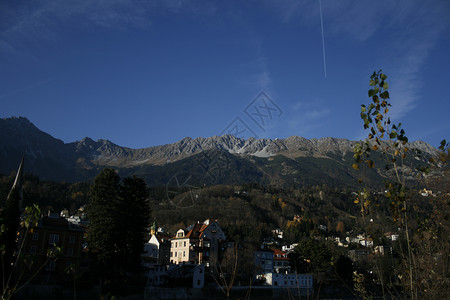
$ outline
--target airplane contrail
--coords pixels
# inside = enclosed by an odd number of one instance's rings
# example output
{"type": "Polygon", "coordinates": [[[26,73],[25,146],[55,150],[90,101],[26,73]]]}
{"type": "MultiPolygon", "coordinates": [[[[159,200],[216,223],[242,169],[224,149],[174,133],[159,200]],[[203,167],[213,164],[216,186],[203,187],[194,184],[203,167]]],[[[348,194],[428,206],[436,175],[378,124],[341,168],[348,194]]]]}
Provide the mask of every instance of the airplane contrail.
{"type": "Polygon", "coordinates": [[[319,0],[320,15],[321,23],[322,42],[323,54],[324,70],[324,74],[325,78],[327,78],[327,74],[326,59],[325,50],[324,35],[323,18],[322,13],[322,9],[321,0],[319,0]]]}
{"type": "Polygon", "coordinates": [[[5,97],[10,96],[14,94],[19,93],[24,91],[41,85],[54,80],[55,79],[59,77],[60,76],[55,76],[57,77],[54,77],[44,80],[38,82],[27,86],[22,88],[11,91],[0,95],[0,99],[5,97]]]}

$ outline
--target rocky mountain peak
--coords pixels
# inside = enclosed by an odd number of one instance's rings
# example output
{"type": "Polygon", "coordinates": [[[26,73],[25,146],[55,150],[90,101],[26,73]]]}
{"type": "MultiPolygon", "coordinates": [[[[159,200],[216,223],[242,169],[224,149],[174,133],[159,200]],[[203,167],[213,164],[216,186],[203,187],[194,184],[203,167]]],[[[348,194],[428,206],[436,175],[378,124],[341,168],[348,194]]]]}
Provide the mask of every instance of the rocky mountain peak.
{"type": "MultiPolygon", "coordinates": [[[[186,137],[175,143],[139,149],[133,149],[116,145],[108,140],[100,139],[96,141],[88,137],[76,142],[65,144],[61,141],[38,129],[25,117],[0,119],[0,172],[8,173],[17,166],[10,161],[17,161],[19,155],[26,154],[29,158],[27,164],[31,169],[31,171],[41,175],[44,168],[53,176],[52,169],[56,165],[62,174],[71,170],[75,172],[81,172],[79,176],[86,176],[83,170],[90,170],[94,172],[97,168],[110,167],[121,169],[150,166],[162,166],[187,159],[204,151],[224,151],[239,159],[249,159],[253,161],[253,157],[267,158],[279,155],[292,159],[303,157],[334,159],[340,156],[344,157],[347,153],[351,153],[354,142],[348,140],[329,137],[317,139],[307,139],[303,137],[293,136],[283,139],[263,139],[249,138],[245,140],[231,135],[192,138],[186,137]]],[[[415,148],[425,153],[432,155],[436,153],[436,149],[421,140],[408,144],[411,149],[415,148]]]]}

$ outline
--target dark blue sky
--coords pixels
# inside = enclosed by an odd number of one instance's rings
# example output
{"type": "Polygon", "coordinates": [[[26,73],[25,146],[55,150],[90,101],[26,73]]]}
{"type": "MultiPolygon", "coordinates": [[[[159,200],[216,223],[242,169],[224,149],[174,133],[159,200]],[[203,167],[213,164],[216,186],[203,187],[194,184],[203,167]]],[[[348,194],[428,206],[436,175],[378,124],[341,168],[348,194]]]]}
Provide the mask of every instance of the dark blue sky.
{"type": "Polygon", "coordinates": [[[151,1],[112,0],[63,1],[1,1],[0,6],[0,117],[25,116],[41,129],[66,142],[79,140],[86,136],[96,139],[108,139],[119,145],[137,148],[170,143],[188,136],[195,138],[236,132],[243,137],[254,135],[258,137],[283,138],[294,135],[317,138],[330,136],[355,140],[365,137],[359,116],[360,104],[367,103],[368,78],[374,70],[382,69],[388,76],[392,101],[392,119],[402,123],[411,140],[421,139],[437,147],[442,138],[449,139],[450,123],[448,116],[450,105],[448,87],[450,80],[450,1],[337,1],[328,0],[232,1],[151,1]],[[323,20],[323,36],[320,15],[321,3],[323,20]]]}

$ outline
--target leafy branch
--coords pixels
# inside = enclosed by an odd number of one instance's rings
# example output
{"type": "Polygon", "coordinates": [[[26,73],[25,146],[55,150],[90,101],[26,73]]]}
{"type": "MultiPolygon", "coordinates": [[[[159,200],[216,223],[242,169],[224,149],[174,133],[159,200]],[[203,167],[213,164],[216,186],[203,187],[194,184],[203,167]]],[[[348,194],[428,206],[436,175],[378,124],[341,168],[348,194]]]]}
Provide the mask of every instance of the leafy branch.
{"type": "MultiPolygon", "coordinates": [[[[363,122],[363,126],[365,130],[369,130],[368,138],[362,143],[358,143],[354,148],[354,154],[355,162],[352,168],[358,170],[361,163],[364,163],[370,168],[376,167],[374,161],[370,159],[371,151],[378,152],[384,157],[386,171],[393,170],[394,176],[393,180],[387,180],[385,196],[390,200],[390,204],[393,214],[393,221],[401,223],[404,227],[408,251],[409,287],[410,285],[411,298],[415,299],[413,279],[413,260],[409,233],[407,213],[407,195],[406,188],[405,159],[409,150],[407,146],[408,140],[404,130],[401,127],[402,123],[392,124],[389,115],[389,108],[391,107],[390,96],[388,90],[389,86],[386,81],[387,77],[381,70],[373,73],[370,77],[368,95],[371,100],[368,106],[362,104],[360,115],[363,122]]],[[[370,204],[369,194],[365,189],[364,192],[360,193],[366,206],[370,204]]],[[[362,213],[365,209],[362,203],[362,213]]],[[[354,202],[359,203],[359,198],[354,202]]]]}
{"type": "MultiPolygon", "coordinates": [[[[41,219],[41,210],[37,204],[32,204],[34,206],[26,207],[20,221],[20,227],[17,233],[19,239],[19,243],[12,268],[7,279],[5,277],[3,272],[3,291],[0,299],[11,299],[12,296],[16,294],[30,282],[34,278],[35,278],[50,260],[57,259],[62,252],[61,247],[54,246],[54,247],[48,249],[44,263],[32,274],[28,278],[25,282],[21,282],[27,271],[31,270],[31,269],[34,264],[34,256],[24,255],[22,252],[29,233],[33,233],[34,229],[38,224],[41,219]],[[24,266],[23,270],[19,270],[20,266],[24,266]]],[[[4,270],[4,252],[2,251],[1,261],[2,259],[2,270],[4,270]]],[[[2,224],[2,233],[3,231],[4,224],[2,224]]],[[[5,248],[3,244],[1,248],[5,248]]]]}

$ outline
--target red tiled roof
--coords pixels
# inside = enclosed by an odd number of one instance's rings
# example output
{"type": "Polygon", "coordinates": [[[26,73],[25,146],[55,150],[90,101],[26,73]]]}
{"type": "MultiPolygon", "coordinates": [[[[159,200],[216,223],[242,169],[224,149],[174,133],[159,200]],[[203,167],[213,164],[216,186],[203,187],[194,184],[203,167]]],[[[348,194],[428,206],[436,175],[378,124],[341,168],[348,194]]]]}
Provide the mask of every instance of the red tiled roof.
{"type": "MultiPolygon", "coordinates": [[[[183,237],[181,238],[199,238],[203,237],[203,235],[204,231],[213,223],[206,224],[204,224],[196,223],[191,230],[183,237]]],[[[174,239],[178,238],[177,237],[175,235],[174,239]]]]}
{"type": "Polygon", "coordinates": [[[274,253],[274,260],[289,260],[288,256],[287,258],[287,253],[277,249],[273,249],[274,253]]]}
{"type": "Polygon", "coordinates": [[[201,229],[203,224],[202,224],[196,223],[193,228],[187,233],[185,237],[190,238],[198,238],[200,235],[201,229]],[[194,233],[198,233],[197,235],[194,233]]]}

